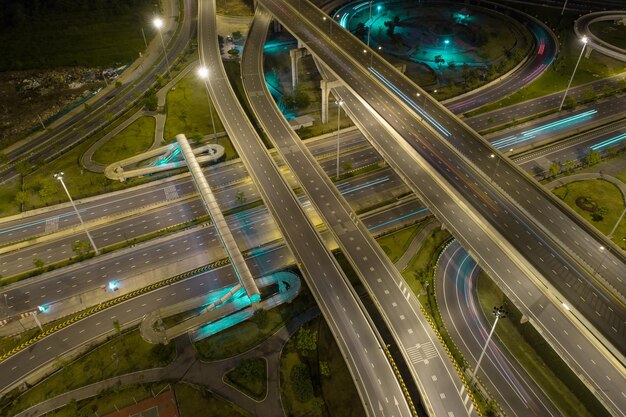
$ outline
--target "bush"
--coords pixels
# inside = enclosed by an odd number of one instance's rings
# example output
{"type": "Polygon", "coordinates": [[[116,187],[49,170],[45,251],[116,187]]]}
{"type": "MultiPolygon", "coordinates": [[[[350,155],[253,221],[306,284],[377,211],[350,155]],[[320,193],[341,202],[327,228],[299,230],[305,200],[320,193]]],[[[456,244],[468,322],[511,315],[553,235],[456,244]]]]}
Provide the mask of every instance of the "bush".
{"type": "Polygon", "coordinates": [[[292,383],[292,387],[295,395],[298,401],[303,402],[310,400],[313,396],[314,392],[312,383],[309,372],[308,366],[304,364],[300,363],[293,366],[291,371],[290,378],[292,383]]]}
{"type": "Polygon", "coordinates": [[[168,363],[171,356],[174,350],[174,344],[170,343],[166,345],[164,344],[158,344],[152,347],[150,353],[151,358],[157,363],[162,364],[168,363]]]}

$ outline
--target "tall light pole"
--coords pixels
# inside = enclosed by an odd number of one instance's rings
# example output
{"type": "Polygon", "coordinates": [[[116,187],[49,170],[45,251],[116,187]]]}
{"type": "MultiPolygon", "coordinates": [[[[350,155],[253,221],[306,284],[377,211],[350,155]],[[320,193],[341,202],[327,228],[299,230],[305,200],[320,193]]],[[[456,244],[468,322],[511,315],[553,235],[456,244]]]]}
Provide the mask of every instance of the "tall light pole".
{"type": "Polygon", "coordinates": [[[337,140],[337,146],[336,167],[336,179],[339,180],[339,162],[340,140],[340,125],[341,107],[344,103],[343,99],[340,99],[334,102],[337,106],[338,114],[338,119],[337,140]]]}
{"type": "Polygon", "coordinates": [[[561,15],[563,15],[567,5],[568,1],[569,0],[565,0],[563,7],[561,11],[561,15]]]}
{"type": "Polygon", "coordinates": [[[53,175],[55,179],[59,180],[79,220],[88,238],[91,245],[94,249],[95,254],[99,256],[99,251],[94,242],[91,235],[88,230],[78,210],[64,182],[63,178],[64,174],[63,172],[60,172],[53,175]]]}
{"type": "Polygon", "coordinates": [[[372,21],[371,23],[372,15],[372,10],[373,0],[370,0],[369,3],[369,15],[368,26],[367,45],[369,48],[370,44],[370,37],[371,27],[372,21]]]}
{"type": "Polygon", "coordinates": [[[580,54],[572,74],[569,81],[566,89],[564,93],[559,107],[559,111],[561,111],[564,104],[565,99],[574,77],[578,66],[585,50],[585,48],[588,42],[588,38],[585,36],[580,40],[583,42],[583,46],[580,54]]]}
{"type": "Polygon", "coordinates": [[[216,127],[214,121],[212,107],[213,109],[213,106],[208,93],[208,88],[207,81],[209,74],[209,69],[203,66],[198,69],[198,74],[203,81],[205,85],[206,90],[209,103],[210,113],[211,120],[213,128],[213,138],[215,143],[217,143],[216,131],[216,127]]]}
{"type": "MultiPolygon", "coordinates": [[[[500,158],[498,158],[496,164],[496,165],[491,176],[491,181],[489,182],[493,183],[494,179],[498,169],[500,161],[500,158]]],[[[488,156],[493,159],[496,158],[496,154],[493,153],[488,156]]],[[[512,152],[514,148],[510,148],[507,152],[512,152]]]]}
{"type": "Polygon", "coordinates": [[[161,29],[163,26],[163,20],[160,18],[154,18],[153,23],[159,34],[162,45],[168,70],[168,76],[171,76],[171,73],[169,61],[163,38],[161,29]]]}
{"type": "Polygon", "coordinates": [[[323,21],[329,20],[329,36],[332,36],[332,19],[333,18],[329,19],[328,20],[326,16],[323,16],[323,21]]]}
{"type": "Polygon", "coordinates": [[[479,369],[480,365],[485,353],[494,332],[499,319],[501,318],[505,318],[507,314],[506,310],[501,306],[497,306],[493,308],[493,313],[495,317],[495,320],[486,341],[478,360],[477,364],[470,378],[470,385],[471,385],[479,369]]]}

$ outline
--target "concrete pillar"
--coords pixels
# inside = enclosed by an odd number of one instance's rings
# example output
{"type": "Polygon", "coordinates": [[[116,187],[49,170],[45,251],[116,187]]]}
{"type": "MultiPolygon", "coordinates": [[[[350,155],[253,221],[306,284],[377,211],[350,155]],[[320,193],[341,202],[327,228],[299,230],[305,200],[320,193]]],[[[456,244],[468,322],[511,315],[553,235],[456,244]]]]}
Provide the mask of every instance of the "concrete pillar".
{"type": "Polygon", "coordinates": [[[273,28],[274,32],[281,32],[281,25],[277,20],[273,20],[273,28]]]}
{"type": "Polygon", "coordinates": [[[321,107],[321,115],[322,123],[328,123],[328,115],[329,97],[330,89],[341,85],[341,82],[337,80],[330,81],[322,79],[320,82],[321,94],[322,98],[321,107]]]}
{"type": "Polygon", "coordinates": [[[323,124],[328,123],[328,102],[330,89],[328,86],[328,81],[324,79],[320,80],[321,96],[321,119],[323,124]]]}
{"type": "Polygon", "coordinates": [[[292,87],[295,88],[298,82],[298,63],[301,58],[307,55],[307,51],[304,47],[290,50],[291,65],[292,81],[292,87]]]}
{"type": "Polygon", "coordinates": [[[402,73],[406,73],[406,64],[404,63],[398,63],[393,66],[402,73]]]}
{"type": "Polygon", "coordinates": [[[593,49],[588,43],[585,52],[585,58],[589,58],[591,53],[592,53],[593,49]]]}

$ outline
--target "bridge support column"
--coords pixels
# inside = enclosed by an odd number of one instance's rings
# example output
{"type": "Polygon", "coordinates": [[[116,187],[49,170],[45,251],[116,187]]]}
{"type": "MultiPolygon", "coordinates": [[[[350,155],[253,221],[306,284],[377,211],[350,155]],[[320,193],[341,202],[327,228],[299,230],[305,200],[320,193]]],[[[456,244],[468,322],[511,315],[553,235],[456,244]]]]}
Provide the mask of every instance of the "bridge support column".
{"type": "Polygon", "coordinates": [[[394,67],[399,71],[404,74],[405,72],[406,74],[406,64],[404,63],[399,63],[394,65],[394,67]]]}
{"type": "Polygon", "coordinates": [[[592,53],[593,49],[590,45],[587,45],[587,47],[585,53],[585,58],[589,58],[591,53],[592,53]]]}
{"type": "Polygon", "coordinates": [[[320,82],[321,94],[322,98],[321,105],[321,115],[322,123],[328,123],[328,115],[329,99],[330,89],[340,86],[341,82],[337,80],[330,81],[322,79],[320,82]]]}
{"type": "Polygon", "coordinates": [[[292,79],[292,87],[296,87],[298,80],[298,63],[301,58],[307,55],[307,51],[304,47],[290,50],[291,65],[292,79]]]}
{"type": "Polygon", "coordinates": [[[273,20],[273,28],[274,32],[281,32],[282,28],[281,29],[281,25],[277,20],[273,20]]]}

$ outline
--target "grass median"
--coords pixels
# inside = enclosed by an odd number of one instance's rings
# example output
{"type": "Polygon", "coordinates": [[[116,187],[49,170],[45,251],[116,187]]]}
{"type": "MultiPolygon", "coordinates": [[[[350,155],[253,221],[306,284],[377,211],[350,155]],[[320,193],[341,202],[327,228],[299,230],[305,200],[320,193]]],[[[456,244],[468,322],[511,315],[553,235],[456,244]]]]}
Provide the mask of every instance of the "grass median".
{"type": "MultiPolygon", "coordinates": [[[[115,376],[150,368],[164,366],[171,362],[175,356],[174,346],[152,345],[144,341],[141,337],[138,330],[123,334],[118,333],[109,342],[93,350],[74,361],[68,363],[62,360],[57,360],[60,370],[17,397],[8,395],[3,398],[3,407],[7,406],[6,400],[11,404],[2,410],[7,415],[13,415],[45,400],[74,389],[115,376]]],[[[116,325],[111,322],[103,324],[113,329],[116,325]]]]}
{"type": "Polygon", "coordinates": [[[224,380],[238,389],[250,397],[260,401],[266,396],[267,388],[267,362],[265,358],[257,357],[245,359],[233,369],[224,375],[224,380]]]}
{"type": "MultiPolygon", "coordinates": [[[[553,190],[554,194],[601,232],[606,235],[610,233],[620,217],[625,208],[624,197],[617,186],[607,181],[599,179],[591,179],[580,181],[572,182],[553,190]]],[[[626,218],[622,218],[617,228],[613,234],[613,239],[617,245],[624,245],[623,237],[626,237],[626,218]]]]}
{"type": "Polygon", "coordinates": [[[143,116],[134,121],[127,127],[104,144],[93,154],[93,160],[98,163],[107,165],[133,156],[148,150],[154,141],[155,127],[155,120],[153,117],[143,116]]]}
{"type": "Polygon", "coordinates": [[[483,313],[491,326],[495,317],[490,313],[495,305],[505,305],[509,313],[508,319],[499,321],[496,331],[496,335],[510,353],[553,402],[564,415],[582,417],[608,417],[608,413],[583,384],[533,327],[530,323],[520,324],[522,315],[485,273],[481,272],[478,279],[477,286],[478,296],[483,313]]]}

